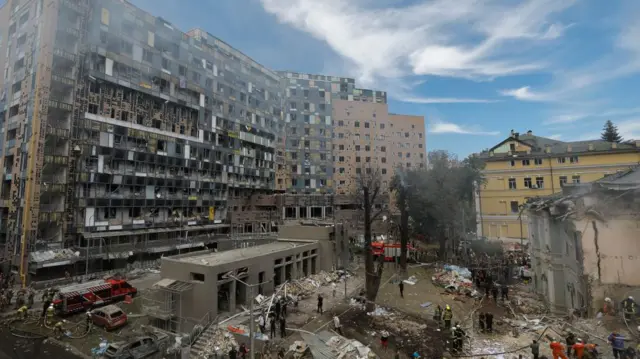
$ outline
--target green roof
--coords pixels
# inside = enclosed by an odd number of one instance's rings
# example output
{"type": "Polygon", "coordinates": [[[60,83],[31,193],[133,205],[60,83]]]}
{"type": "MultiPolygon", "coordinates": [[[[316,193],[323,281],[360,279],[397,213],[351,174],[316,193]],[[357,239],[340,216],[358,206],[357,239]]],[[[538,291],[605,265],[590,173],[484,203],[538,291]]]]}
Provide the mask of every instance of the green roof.
{"type": "Polygon", "coordinates": [[[497,160],[506,158],[510,158],[513,154],[522,154],[521,152],[511,153],[494,153],[491,157],[490,153],[505,143],[511,141],[515,141],[531,147],[531,153],[527,154],[530,157],[554,155],[568,155],[590,153],[597,153],[636,152],[640,152],[640,148],[634,143],[617,143],[615,148],[612,147],[614,143],[601,140],[573,141],[562,141],[530,134],[513,134],[490,149],[479,154],[481,158],[489,160],[493,159],[497,160]],[[569,146],[571,146],[571,152],[567,151],[569,146]]]}

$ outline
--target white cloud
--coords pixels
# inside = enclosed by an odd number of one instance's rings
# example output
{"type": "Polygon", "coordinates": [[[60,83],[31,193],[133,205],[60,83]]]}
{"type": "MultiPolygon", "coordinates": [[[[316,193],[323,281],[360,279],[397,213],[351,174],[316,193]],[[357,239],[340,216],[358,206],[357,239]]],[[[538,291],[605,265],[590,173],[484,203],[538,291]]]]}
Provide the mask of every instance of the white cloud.
{"type": "Polygon", "coordinates": [[[617,124],[619,134],[622,136],[624,140],[630,140],[634,139],[636,140],[640,140],[640,117],[634,118],[619,122],[617,124]]]}
{"type": "Polygon", "coordinates": [[[452,134],[475,135],[485,135],[494,136],[499,135],[499,131],[485,131],[479,130],[473,126],[470,127],[466,126],[464,128],[459,125],[453,123],[449,123],[440,121],[434,121],[428,128],[428,132],[434,134],[452,134]]]}
{"type": "Polygon", "coordinates": [[[615,117],[623,116],[627,116],[636,114],[640,114],[640,107],[635,107],[633,108],[618,108],[601,111],[594,110],[590,113],[581,112],[560,114],[561,115],[556,115],[545,121],[544,120],[544,124],[551,125],[557,125],[573,123],[579,120],[589,118],[603,118],[610,119],[614,120],[615,117]]]}
{"type": "Polygon", "coordinates": [[[410,103],[428,104],[445,103],[491,103],[498,102],[495,100],[482,99],[464,98],[449,98],[427,97],[404,97],[397,99],[400,101],[410,103]]]}
{"type": "Polygon", "coordinates": [[[562,136],[561,134],[554,134],[547,137],[553,139],[557,140],[559,140],[563,137],[562,136]]]}
{"type": "Polygon", "coordinates": [[[501,90],[500,94],[504,96],[508,96],[513,97],[520,100],[527,101],[535,101],[533,102],[542,101],[548,101],[550,96],[543,94],[535,93],[531,91],[529,86],[525,86],[520,88],[515,89],[511,89],[501,90]]]}
{"type": "Polygon", "coordinates": [[[592,89],[596,85],[634,74],[640,73],[640,36],[640,25],[637,21],[637,16],[640,16],[640,11],[628,10],[636,16],[629,16],[631,20],[620,20],[621,31],[614,40],[613,47],[604,51],[605,55],[586,65],[565,71],[561,71],[554,81],[547,89],[534,91],[528,87],[522,87],[526,90],[525,97],[516,92],[503,92],[502,95],[511,96],[524,101],[565,101],[586,90],[592,89]]]}
{"type": "Polygon", "coordinates": [[[561,36],[566,27],[552,20],[555,15],[573,5],[576,0],[529,0],[516,5],[511,0],[480,1],[474,0],[434,0],[403,7],[389,2],[366,0],[261,0],[264,9],[277,17],[279,21],[302,30],[323,41],[346,60],[349,74],[355,77],[362,86],[375,86],[386,79],[410,76],[443,76],[479,80],[537,71],[546,66],[538,60],[539,53],[530,52],[532,46],[561,36]]]}

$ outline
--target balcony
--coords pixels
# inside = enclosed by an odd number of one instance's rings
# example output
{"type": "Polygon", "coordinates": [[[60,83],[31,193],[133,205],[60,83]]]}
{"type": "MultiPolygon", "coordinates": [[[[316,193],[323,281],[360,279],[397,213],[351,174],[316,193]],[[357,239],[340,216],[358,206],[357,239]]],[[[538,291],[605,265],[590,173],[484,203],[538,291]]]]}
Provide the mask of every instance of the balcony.
{"type": "Polygon", "coordinates": [[[51,76],[51,81],[56,82],[66,86],[71,86],[71,87],[75,85],[75,81],[71,78],[67,76],[71,76],[69,74],[57,75],[55,75],[55,74],[51,76]]]}
{"type": "Polygon", "coordinates": [[[59,174],[43,174],[40,179],[42,184],[46,183],[51,184],[66,184],[67,182],[67,177],[63,175],[59,174]]]}
{"type": "Polygon", "coordinates": [[[66,129],[51,127],[53,126],[47,126],[45,131],[46,135],[57,136],[55,137],[65,138],[69,138],[70,131],[66,129]]]}
{"type": "Polygon", "coordinates": [[[76,57],[76,55],[64,49],[60,48],[54,48],[53,52],[54,56],[56,56],[71,62],[75,63],[76,57]]]}
{"type": "Polygon", "coordinates": [[[41,223],[45,223],[58,222],[62,221],[64,213],[61,211],[59,212],[40,212],[39,215],[39,219],[41,223]]]}
{"type": "Polygon", "coordinates": [[[55,155],[45,155],[44,158],[44,163],[46,164],[61,165],[66,166],[68,163],[68,158],[67,156],[55,155]]]}
{"type": "Polygon", "coordinates": [[[63,184],[51,184],[45,181],[42,181],[42,184],[40,188],[41,189],[41,193],[64,193],[65,189],[65,185],[63,184]]]}
{"type": "Polygon", "coordinates": [[[49,108],[55,109],[59,109],[65,111],[71,111],[73,110],[73,106],[71,104],[55,100],[50,99],[48,103],[49,104],[49,108]]]}

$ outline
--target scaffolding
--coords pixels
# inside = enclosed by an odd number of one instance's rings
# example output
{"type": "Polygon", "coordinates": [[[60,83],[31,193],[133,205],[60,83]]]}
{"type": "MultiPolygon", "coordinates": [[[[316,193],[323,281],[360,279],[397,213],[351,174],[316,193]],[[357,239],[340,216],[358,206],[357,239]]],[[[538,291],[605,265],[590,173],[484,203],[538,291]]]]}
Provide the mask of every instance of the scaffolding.
{"type": "Polygon", "coordinates": [[[182,312],[182,297],[193,289],[193,283],[170,279],[162,279],[153,285],[153,286],[142,298],[142,309],[143,313],[150,317],[152,325],[158,329],[172,333],[180,333],[190,331],[199,322],[192,319],[183,317],[182,312]]]}

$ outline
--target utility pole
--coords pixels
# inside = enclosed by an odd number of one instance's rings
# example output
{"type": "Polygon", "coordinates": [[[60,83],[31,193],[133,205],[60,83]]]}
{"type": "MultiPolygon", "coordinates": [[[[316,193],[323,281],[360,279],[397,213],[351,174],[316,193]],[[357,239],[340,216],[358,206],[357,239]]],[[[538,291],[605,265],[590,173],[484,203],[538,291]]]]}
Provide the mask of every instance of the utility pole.
{"type": "Polygon", "coordinates": [[[235,276],[231,275],[229,277],[240,283],[244,284],[245,286],[249,288],[250,304],[250,323],[249,327],[250,345],[250,359],[255,359],[254,348],[254,336],[255,338],[254,329],[255,324],[254,313],[254,304],[253,287],[257,286],[271,282],[271,280],[259,283],[253,284],[249,284],[243,281],[235,276]]]}

